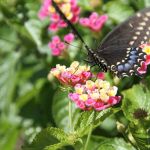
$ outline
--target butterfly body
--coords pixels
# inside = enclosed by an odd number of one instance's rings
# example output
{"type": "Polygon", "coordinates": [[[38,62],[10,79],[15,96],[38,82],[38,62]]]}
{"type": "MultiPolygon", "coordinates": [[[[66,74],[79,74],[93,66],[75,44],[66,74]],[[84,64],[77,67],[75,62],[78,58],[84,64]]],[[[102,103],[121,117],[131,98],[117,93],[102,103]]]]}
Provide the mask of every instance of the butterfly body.
{"type": "Polygon", "coordinates": [[[65,16],[54,1],[52,0],[53,5],[62,18],[63,18],[73,31],[78,37],[84,45],[88,52],[88,62],[92,64],[93,65],[97,65],[103,70],[101,71],[107,72],[107,70],[109,70],[114,74],[121,78],[127,76],[136,75],[141,76],[138,71],[138,70],[142,64],[146,59],[146,55],[139,46],[148,42],[149,42],[150,36],[150,8],[146,8],[143,10],[137,13],[124,22],[122,23],[118,26],[111,32],[107,35],[101,43],[96,50],[93,50],[88,47],[84,41],[81,36],[75,28],[71,23],[65,16]]]}

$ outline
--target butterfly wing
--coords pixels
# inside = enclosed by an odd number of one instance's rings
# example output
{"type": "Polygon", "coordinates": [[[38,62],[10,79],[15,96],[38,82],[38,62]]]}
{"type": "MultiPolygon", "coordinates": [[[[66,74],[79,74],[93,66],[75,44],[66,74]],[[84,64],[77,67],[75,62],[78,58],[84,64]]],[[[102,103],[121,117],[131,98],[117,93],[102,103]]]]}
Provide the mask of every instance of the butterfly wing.
{"type": "Polygon", "coordinates": [[[145,53],[143,53],[141,48],[139,48],[140,45],[145,43],[149,41],[150,37],[150,8],[146,8],[124,22],[120,25],[115,28],[112,32],[108,34],[99,47],[98,46],[97,52],[100,57],[104,58],[107,63],[109,69],[117,75],[120,76],[126,76],[134,74],[138,74],[137,70],[140,65],[141,67],[141,62],[146,60],[145,59],[145,53]]]}

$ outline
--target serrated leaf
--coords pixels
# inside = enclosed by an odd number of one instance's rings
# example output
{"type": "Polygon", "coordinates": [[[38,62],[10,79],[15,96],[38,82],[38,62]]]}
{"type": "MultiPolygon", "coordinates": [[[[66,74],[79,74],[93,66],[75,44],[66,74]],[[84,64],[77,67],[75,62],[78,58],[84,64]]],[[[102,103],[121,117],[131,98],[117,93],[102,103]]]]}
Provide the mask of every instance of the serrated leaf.
{"type": "Polygon", "coordinates": [[[49,127],[43,130],[38,134],[30,145],[24,146],[24,150],[34,149],[39,150],[47,148],[45,147],[51,147],[49,146],[56,144],[57,146],[57,144],[62,142],[65,143],[65,141],[68,142],[66,141],[68,136],[63,130],[57,128],[49,127]]]}
{"type": "Polygon", "coordinates": [[[136,125],[135,125],[131,123],[129,125],[130,132],[131,132],[134,139],[135,140],[138,147],[143,150],[147,150],[150,149],[150,127],[149,129],[150,120],[148,124],[147,125],[146,127],[145,125],[146,123],[145,122],[141,124],[143,125],[141,127],[140,123],[136,125]]]}
{"type": "Polygon", "coordinates": [[[135,148],[128,143],[127,143],[121,138],[116,138],[110,139],[112,138],[108,139],[104,139],[103,142],[101,142],[99,146],[98,146],[96,150],[107,150],[105,149],[114,150],[137,150],[135,148]]]}
{"type": "Polygon", "coordinates": [[[86,111],[82,113],[81,114],[75,127],[76,130],[81,137],[85,135],[89,132],[91,124],[93,129],[94,128],[95,128],[101,124],[105,119],[119,111],[121,109],[117,109],[109,108],[107,109],[106,109],[102,111],[98,112],[92,111],[86,111]]]}
{"type": "Polygon", "coordinates": [[[48,145],[45,149],[44,147],[44,150],[63,150],[63,148],[61,148],[67,144],[65,143],[60,143],[56,144],[53,145],[49,146],[48,145]]]}
{"type": "Polygon", "coordinates": [[[87,134],[90,128],[90,127],[93,123],[95,112],[93,111],[84,111],[86,112],[82,112],[75,126],[75,130],[77,131],[79,137],[81,137],[87,134]]]}

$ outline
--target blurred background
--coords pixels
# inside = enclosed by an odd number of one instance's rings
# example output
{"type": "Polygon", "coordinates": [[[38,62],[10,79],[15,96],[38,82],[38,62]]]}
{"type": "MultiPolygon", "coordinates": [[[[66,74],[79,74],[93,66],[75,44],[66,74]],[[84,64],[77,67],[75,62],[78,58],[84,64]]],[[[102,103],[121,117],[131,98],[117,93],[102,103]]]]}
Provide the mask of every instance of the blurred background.
{"type": "MultiPolygon", "coordinates": [[[[55,95],[59,85],[54,80],[48,81],[47,76],[51,68],[58,64],[62,64],[69,65],[73,60],[77,60],[83,63],[83,59],[85,55],[83,48],[77,48],[69,45],[67,56],[66,55],[58,57],[51,55],[51,51],[47,44],[50,41],[52,36],[56,34],[56,33],[52,33],[47,29],[50,23],[49,18],[42,20],[39,19],[38,15],[42,2],[39,0],[0,0],[0,150],[20,150],[23,143],[31,143],[35,135],[47,126],[57,126],[57,121],[64,117],[67,117],[66,113],[66,100],[60,107],[59,102],[54,104],[55,95]],[[79,51],[81,55],[79,56],[79,51]]],[[[97,41],[98,45],[105,35],[113,29],[113,27],[120,23],[140,9],[150,6],[150,0],[81,0],[78,4],[81,9],[80,17],[89,16],[90,13],[95,11],[99,13],[107,14],[109,18],[100,33],[96,34],[87,29],[83,28],[82,26],[76,25],[80,33],[91,48],[93,45],[93,41],[97,41]]],[[[102,133],[105,136],[114,136],[119,135],[116,129],[116,116],[107,119],[102,125],[98,131],[102,133]]],[[[127,83],[133,84],[138,81],[134,79],[129,79],[120,84],[120,91],[126,88],[127,83]]],[[[83,47],[77,38],[72,44],[78,47],[83,47]]],[[[64,29],[57,32],[57,36],[62,34],[67,31],[64,29]]],[[[113,82],[112,76],[107,75],[109,80],[113,82]]],[[[125,122],[123,115],[119,118],[125,122]]],[[[64,118],[62,122],[66,121],[64,118]]]]}

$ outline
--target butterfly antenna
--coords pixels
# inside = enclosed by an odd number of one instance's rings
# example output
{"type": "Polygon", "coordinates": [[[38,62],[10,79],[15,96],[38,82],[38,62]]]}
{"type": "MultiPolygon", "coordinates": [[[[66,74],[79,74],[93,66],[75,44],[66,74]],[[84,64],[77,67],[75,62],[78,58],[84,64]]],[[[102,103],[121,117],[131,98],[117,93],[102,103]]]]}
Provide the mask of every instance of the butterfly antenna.
{"type": "Polygon", "coordinates": [[[66,41],[63,42],[66,43],[66,44],[71,46],[74,47],[79,48],[77,49],[81,48],[77,46],[71,44],[66,41]]]}
{"type": "Polygon", "coordinates": [[[82,43],[83,43],[85,48],[86,48],[88,52],[91,52],[91,50],[87,45],[79,33],[73,25],[66,17],[60,9],[56,3],[56,2],[53,1],[55,0],[52,0],[52,4],[62,18],[70,27],[73,31],[78,37],[82,43]]]}

